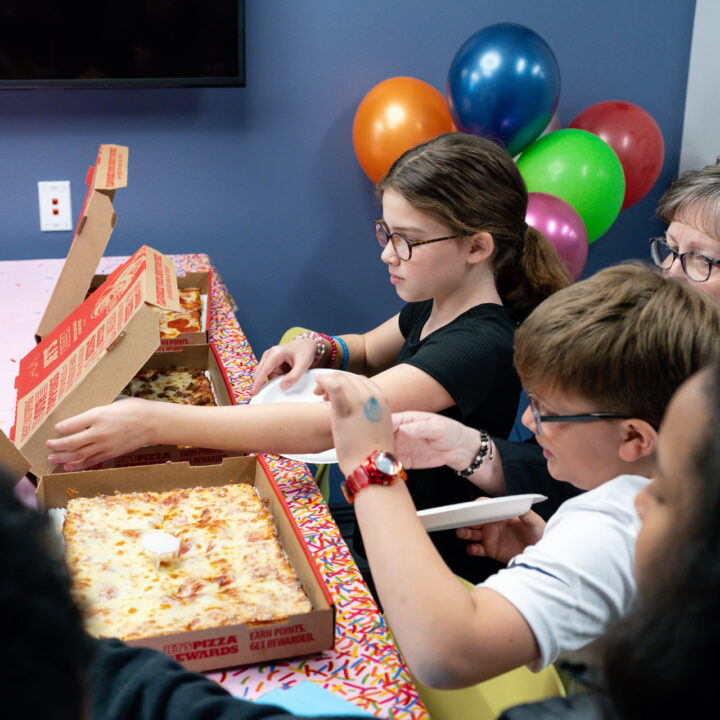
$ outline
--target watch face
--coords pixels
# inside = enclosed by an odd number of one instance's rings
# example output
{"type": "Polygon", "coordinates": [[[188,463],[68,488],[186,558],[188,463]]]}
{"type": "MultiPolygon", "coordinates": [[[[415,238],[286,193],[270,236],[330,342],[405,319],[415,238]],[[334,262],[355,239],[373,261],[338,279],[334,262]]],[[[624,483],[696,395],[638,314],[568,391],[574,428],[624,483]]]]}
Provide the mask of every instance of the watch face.
{"type": "Polygon", "coordinates": [[[393,475],[397,473],[398,469],[398,462],[392,457],[385,453],[378,453],[375,459],[375,466],[379,471],[389,475],[393,475]]]}

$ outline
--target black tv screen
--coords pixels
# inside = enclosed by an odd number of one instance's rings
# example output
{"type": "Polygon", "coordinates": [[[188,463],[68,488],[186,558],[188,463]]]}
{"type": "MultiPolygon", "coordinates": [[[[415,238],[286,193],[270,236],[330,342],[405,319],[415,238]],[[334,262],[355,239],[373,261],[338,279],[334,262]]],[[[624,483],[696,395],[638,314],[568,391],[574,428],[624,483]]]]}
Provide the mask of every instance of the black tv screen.
{"type": "Polygon", "coordinates": [[[52,0],[0,0],[0,87],[11,88],[67,87],[159,87],[182,86],[245,86],[244,0],[52,0]]]}

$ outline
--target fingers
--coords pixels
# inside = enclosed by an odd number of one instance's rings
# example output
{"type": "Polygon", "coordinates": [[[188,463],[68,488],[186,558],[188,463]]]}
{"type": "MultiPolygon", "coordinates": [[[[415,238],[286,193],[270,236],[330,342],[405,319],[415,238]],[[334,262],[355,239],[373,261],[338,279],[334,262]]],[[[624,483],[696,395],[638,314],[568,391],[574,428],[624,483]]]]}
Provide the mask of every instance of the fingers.
{"type": "Polygon", "coordinates": [[[91,410],[61,421],[55,425],[55,431],[61,435],[69,435],[81,432],[89,427],[92,423],[96,415],[95,408],[91,410]]]}
{"type": "Polygon", "coordinates": [[[351,389],[351,377],[343,375],[339,373],[328,373],[318,377],[315,392],[321,395],[331,403],[333,410],[338,416],[343,417],[349,415],[352,411],[352,405],[348,393],[351,389]]]}
{"type": "Polygon", "coordinates": [[[250,395],[256,395],[267,379],[271,377],[277,365],[273,363],[273,360],[277,346],[275,346],[264,352],[255,370],[253,377],[253,381],[250,390],[250,395]]]}
{"type": "Polygon", "coordinates": [[[401,426],[408,425],[415,423],[427,422],[437,416],[433,413],[421,411],[405,411],[403,412],[393,413],[393,427],[396,429],[401,426]]]}
{"type": "Polygon", "coordinates": [[[482,557],[487,556],[484,546],[480,543],[475,543],[473,544],[469,544],[466,549],[467,553],[473,556],[482,557]]]}
{"type": "Polygon", "coordinates": [[[80,460],[72,462],[65,462],[63,465],[63,470],[70,472],[78,471],[87,469],[114,457],[112,453],[106,452],[102,453],[96,453],[91,455],[83,460],[80,460]]]}
{"type": "Polygon", "coordinates": [[[482,542],[482,526],[471,526],[457,529],[456,533],[459,538],[467,541],[478,542],[482,542]]]}

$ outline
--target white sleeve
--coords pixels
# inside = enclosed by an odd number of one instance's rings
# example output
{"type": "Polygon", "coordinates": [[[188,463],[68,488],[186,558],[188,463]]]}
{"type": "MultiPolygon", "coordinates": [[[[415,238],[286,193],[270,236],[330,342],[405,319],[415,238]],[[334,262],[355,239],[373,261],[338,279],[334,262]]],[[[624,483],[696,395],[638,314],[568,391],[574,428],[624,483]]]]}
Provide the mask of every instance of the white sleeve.
{"type": "Polygon", "coordinates": [[[528,666],[536,672],[555,661],[560,653],[579,649],[604,634],[610,624],[627,611],[635,595],[633,572],[634,544],[639,523],[633,521],[631,512],[621,513],[578,509],[571,512],[556,514],[542,539],[513,560],[510,566],[487,579],[482,585],[501,594],[518,609],[530,626],[537,640],[541,654],[540,660],[528,666]]]}

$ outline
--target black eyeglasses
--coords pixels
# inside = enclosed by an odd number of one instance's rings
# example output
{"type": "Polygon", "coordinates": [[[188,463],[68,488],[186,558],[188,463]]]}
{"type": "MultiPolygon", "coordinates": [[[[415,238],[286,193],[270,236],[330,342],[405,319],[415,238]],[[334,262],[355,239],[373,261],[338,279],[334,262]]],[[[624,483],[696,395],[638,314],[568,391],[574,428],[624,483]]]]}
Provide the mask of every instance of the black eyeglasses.
{"type": "Polygon", "coordinates": [[[704,282],[708,280],[714,266],[720,265],[720,260],[711,258],[696,252],[679,253],[676,249],[669,245],[664,237],[650,238],[650,252],[651,258],[655,265],[665,270],[669,270],[675,260],[679,258],[682,269],[688,278],[696,282],[704,282]]]}
{"type": "Polygon", "coordinates": [[[536,432],[538,436],[542,435],[541,427],[543,422],[566,422],[583,423],[615,419],[628,419],[632,416],[617,413],[599,412],[565,415],[545,415],[541,414],[537,406],[535,398],[532,393],[526,393],[528,397],[530,407],[535,424],[536,432]]]}
{"type": "Polygon", "coordinates": [[[377,239],[382,249],[384,249],[390,241],[397,256],[400,260],[409,260],[412,255],[412,251],[413,247],[455,238],[460,237],[459,234],[426,240],[411,240],[400,233],[395,232],[390,233],[383,220],[375,222],[375,230],[377,239]]]}

